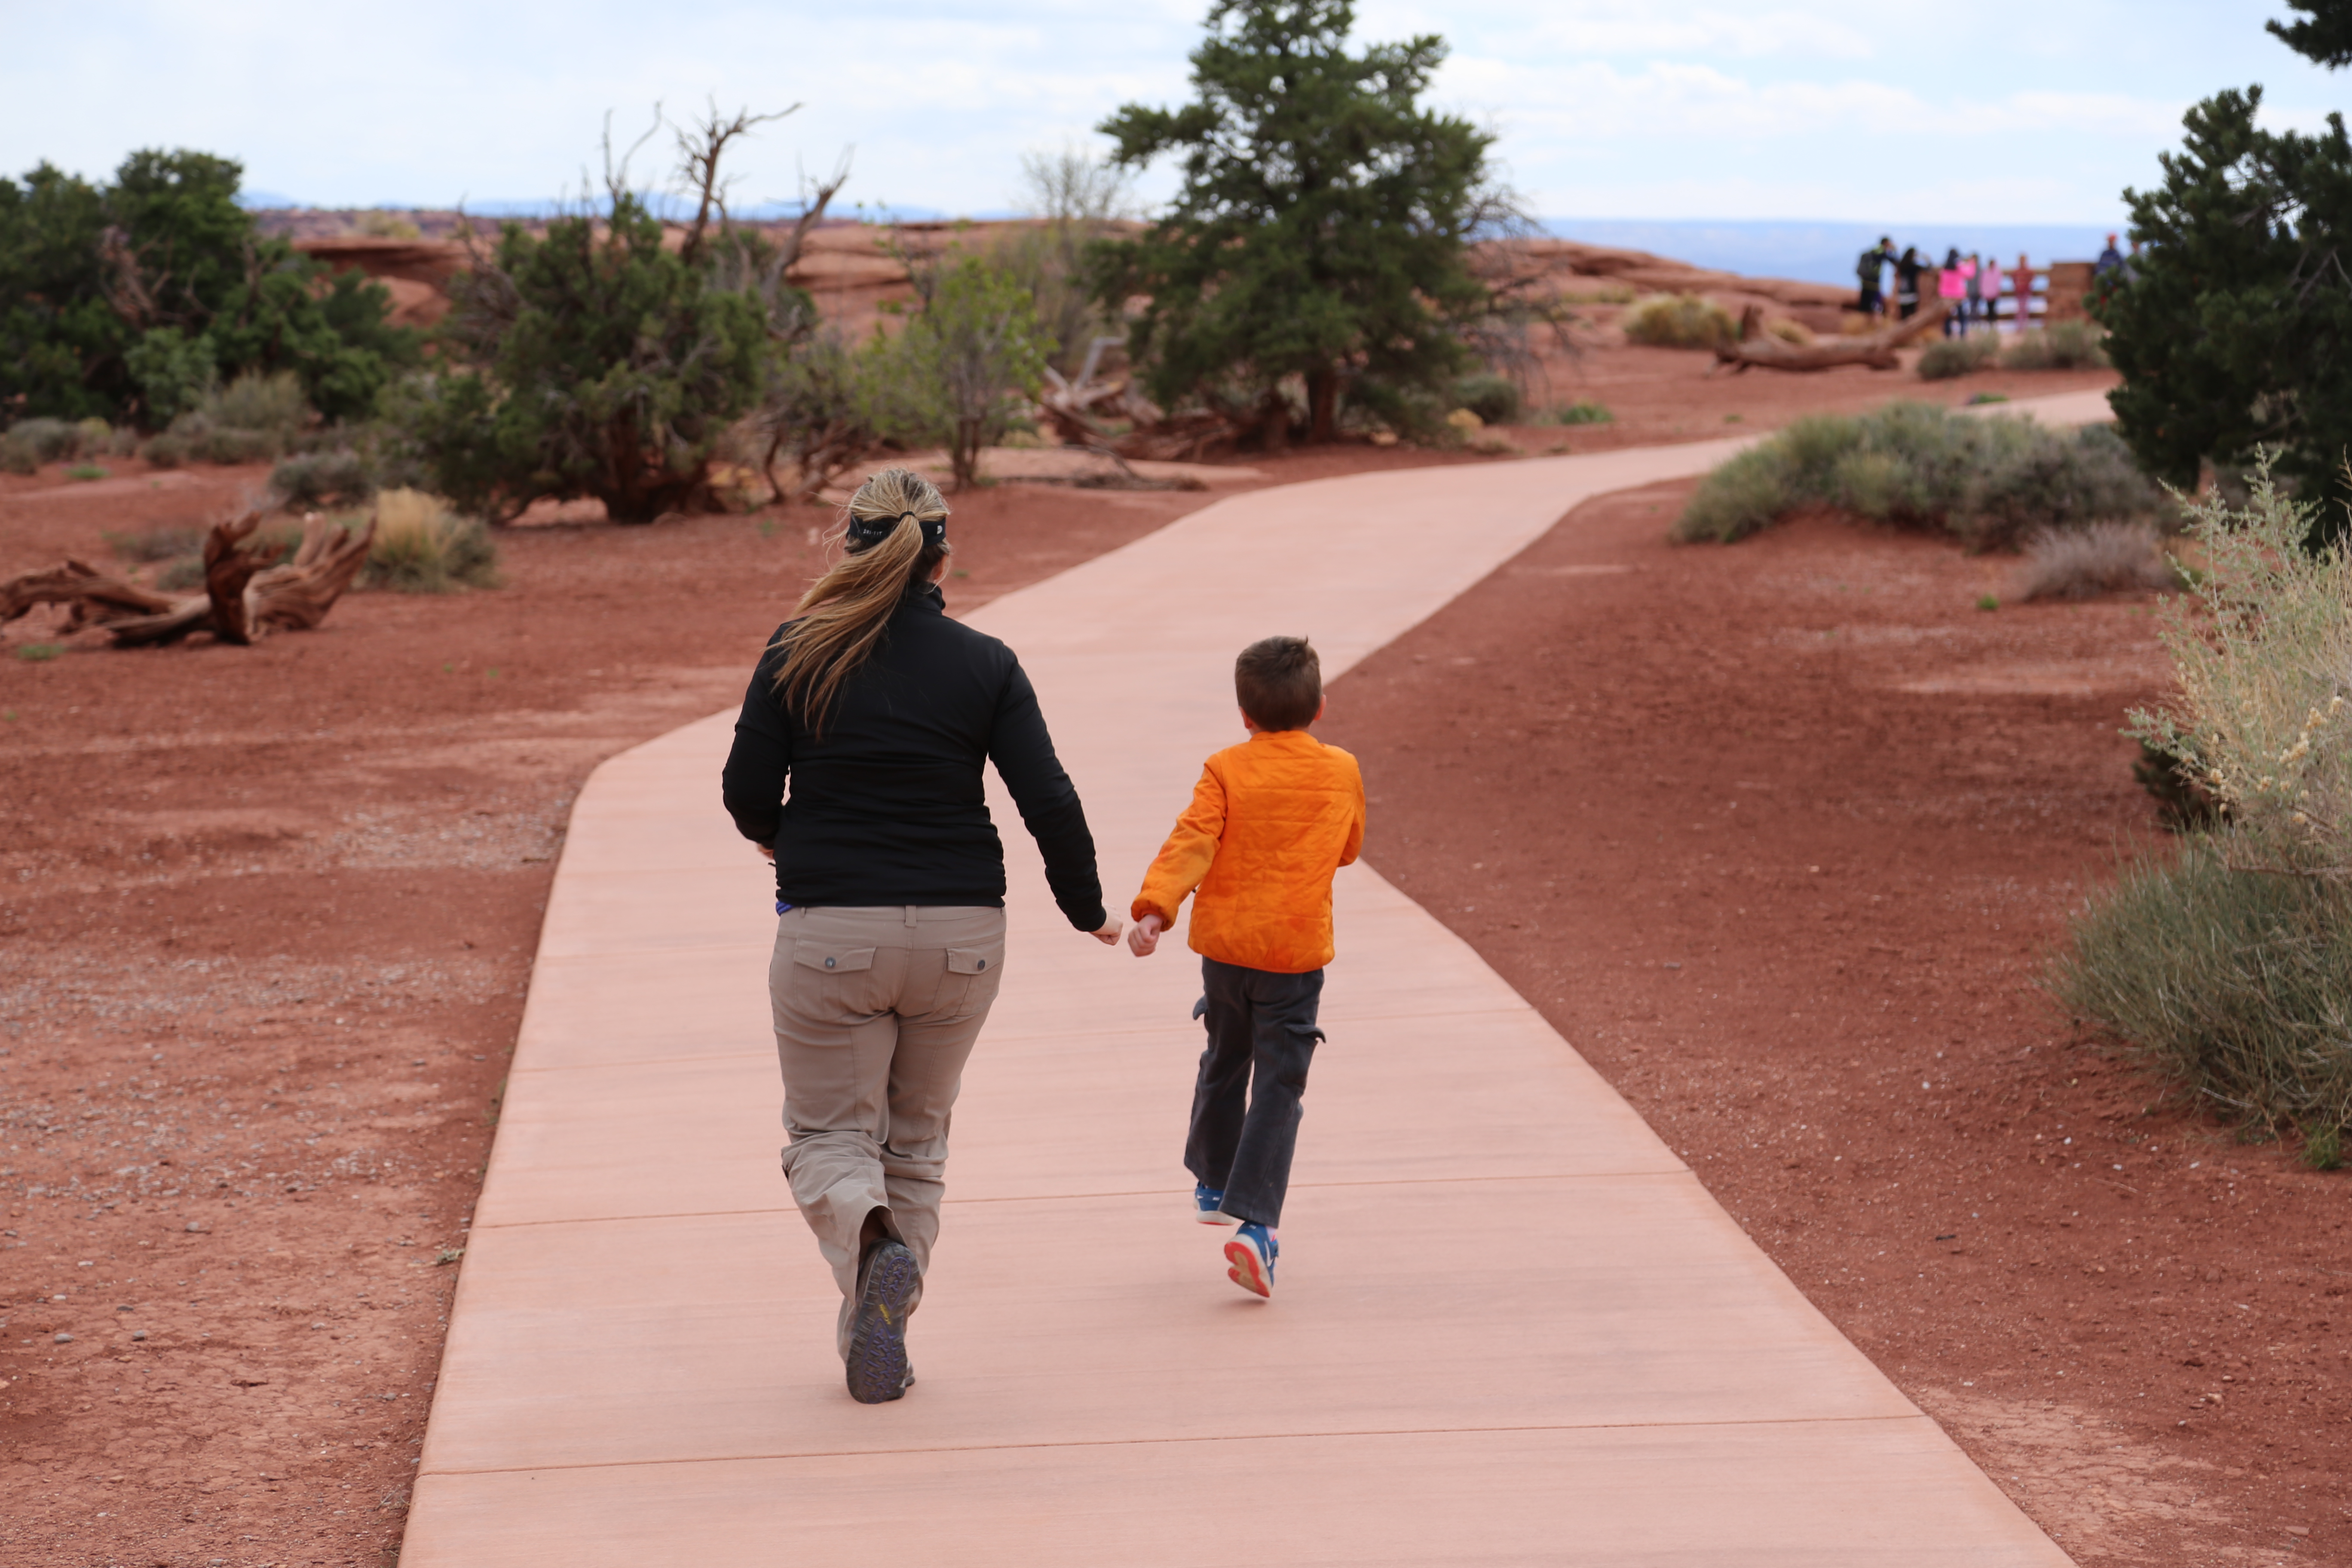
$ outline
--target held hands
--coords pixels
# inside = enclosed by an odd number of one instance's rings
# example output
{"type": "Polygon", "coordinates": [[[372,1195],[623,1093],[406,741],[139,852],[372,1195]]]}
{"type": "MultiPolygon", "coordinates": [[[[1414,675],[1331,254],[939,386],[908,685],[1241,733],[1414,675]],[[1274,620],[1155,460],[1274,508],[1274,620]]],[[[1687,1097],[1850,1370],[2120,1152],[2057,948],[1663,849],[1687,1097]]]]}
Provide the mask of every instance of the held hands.
{"type": "Polygon", "coordinates": [[[1141,918],[1128,932],[1128,944],[1136,957],[1148,957],[1155,951],[1158,941],[1167,928],[1167,924],[1158,914],[1148,914],[1141,918]]]}

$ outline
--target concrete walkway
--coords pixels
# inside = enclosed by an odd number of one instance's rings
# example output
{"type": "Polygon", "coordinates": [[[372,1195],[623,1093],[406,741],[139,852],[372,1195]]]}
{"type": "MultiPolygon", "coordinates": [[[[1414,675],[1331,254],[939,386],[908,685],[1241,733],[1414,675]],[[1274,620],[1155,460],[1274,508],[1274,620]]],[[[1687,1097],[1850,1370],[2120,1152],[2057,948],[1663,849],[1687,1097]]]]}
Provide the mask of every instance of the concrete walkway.
{"type": "MultiPolygon", "coordinates": [[[[1197,1035],[1197,961],[1179,951],[1140,962],[1068,931],[1006,803],[1013,929],[1004,992],[965,1079],[942,1237],[911,1342],[920,1384],[894,1405],[852,1404],[832,1348],[833,1287],[777,1173],[779,1088],[763,984],[773,926],[765,864],[731,832],[716,793],[732,714],[719,714],[612,760],[583,788],[553,889],[503,1117],[457,1294],[403,1568],[825,1564],[858,1559],[960,1565],[1364,1564],[2063,1565],[2067,1559],[1808,1303],[1604,1081],[1466,946],[1364,865],[1339,878],[1339,942],[1273,1304],[1224,1281],[1219,1233],[1190,1223],[1180,1153],[1197,1035]]],[[[1095,826],[1111,902],[1123,905],[1210,752],[1240,738],[1229,692],[1233,653],[1270,631],[1311,634],[1330,679],[1469,587],[1591,495],[1702,471],[1738,447],[1731,442],[1359,476],[1236,496],[973,616],[1024,658],[1095,826]]],[[[2044,418],[2101,417],[2096,397],[2050,400],[2044,418]]]]}

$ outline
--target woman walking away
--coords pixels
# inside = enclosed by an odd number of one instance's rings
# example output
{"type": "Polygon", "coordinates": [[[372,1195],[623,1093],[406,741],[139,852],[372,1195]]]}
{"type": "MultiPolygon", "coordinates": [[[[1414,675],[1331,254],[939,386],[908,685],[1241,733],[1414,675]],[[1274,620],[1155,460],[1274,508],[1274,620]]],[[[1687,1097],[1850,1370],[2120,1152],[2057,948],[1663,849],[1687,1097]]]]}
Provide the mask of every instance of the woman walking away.
{"type": "Polygon", "coordinates": [[[2033,284],[2036,275],[2030,266],[2027,254],[2021,251],[2011,275],[2012,290],[2016,300],[2015,319],[2017,331],[2022,332],[2032,327],[2032,308],[2033,299],[2033,284]]]}
{"type": "Polygon", "coordinates": [[[1920,297],[1920,276],[1926,266],[1914,247],[1906,247],[1895,264],[1898,312],[1899,319],[1907,321],[1915,315],[1918,308],[1920,297]]]}
{"type": "Polygon", "coordinates": [[[992,761],[1043,854],[1049,889],[1072,925],[1112,944],[1122,928],[1103,908],[1093,844],[1079,799],[1057,760],[1031,682],[1005,645],[947,618],[936,581],[948,557],[947,509],[936,487],[910,470],[891,468],[868,478],[848,505],[841,557],[808,591],[757,663],[723,776],[723,800],[740,830],[775,862],[779,926],[769,981],[785,1094],[783,1173],[844,1296],[835,1332],[851,1396],[868,1405],[898,1399],[913,1381],[905,1332],[939,1229],[950,1113],[965,1062],[998,991],[1005,950],[1003,851],[983,799],[982,763],[992,761]]]}
{"type": "Polygon", "coordinates": [[[1949,249],[1944,264],[1937,276],[1937,298],[1945,314],[1942,333],[1947,338],[1965,335],[1967,300],[1966,289],[1968,279],[1962,271],[1959,254],[1954,247],[1949,249]]]}

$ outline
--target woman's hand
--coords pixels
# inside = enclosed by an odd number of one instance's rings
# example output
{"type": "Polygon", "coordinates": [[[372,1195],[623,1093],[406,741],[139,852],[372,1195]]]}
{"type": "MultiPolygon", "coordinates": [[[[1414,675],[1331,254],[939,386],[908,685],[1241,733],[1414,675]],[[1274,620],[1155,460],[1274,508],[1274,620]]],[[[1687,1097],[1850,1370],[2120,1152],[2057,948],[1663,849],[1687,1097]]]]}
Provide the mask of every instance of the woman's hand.
{"type": "Polygon", "coordinates": [[[1107,945],[1116,945],[1119,939],[1124,924],[1117,916],[1112,916],[1104,926],[1090,933],[1097,940],[1107,945]]]}
{"type": "Polygon", "coordinates": [[[761,855],[771,862],[774,861],[774,851],[772,846],[767,845],[755,846],[761,855]]]}
{"type": "Polygon", "coordinates": [[[1159,938],[1167,928],[1167,924],[1158,914],[1147,914],[1139,921],[1129,933],[1128,943],[1132,952],[1139,957],[1149,957],[1155,950],[1159,938]]]}

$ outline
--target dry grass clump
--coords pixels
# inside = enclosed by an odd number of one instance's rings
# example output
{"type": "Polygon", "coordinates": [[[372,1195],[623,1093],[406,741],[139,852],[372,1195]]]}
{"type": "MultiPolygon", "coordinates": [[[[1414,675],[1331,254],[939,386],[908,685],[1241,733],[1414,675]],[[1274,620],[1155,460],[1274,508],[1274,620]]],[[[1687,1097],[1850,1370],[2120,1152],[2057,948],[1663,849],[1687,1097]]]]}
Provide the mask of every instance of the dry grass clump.
{"type": "Polygon", "coordinates": [[[1779,317],[1767,320],[1762,324],[1762,331],[1769,337],[1797,346],[1809,345],[1818,341],[1815,333],[1802,323],[1791,318],[1779,317]]]}
{"type": "Polygon", "coordinates": [[[1702,482],[1671,532],[1677,542],[1736,542],[1807,506],[1825,506],[1875,521],[1948,531],[1974,550],[2008,546],[2035,528],[2070,528],[2102,520],[2154,520],[2165,510],[2165,498],[2139,471],[2118,437],[2104,425],[2064,433],[2017,416],[1969,417],[1932,405],[1895,404],[1864,416],[1809,416],[1716,468],[1702,482]]]}
{"type": "Polygon", "coordinates": [[[1621,323],[1628,342],[1651,346],[1692,349],[1711,349],[1718,343],[1731,342],[1738,336],[1738,322],[1720,305],[1706,297],[1690,294],[1656,294],[1639,300],[1625,311],[1621,323]]]}
{"type": "Polygon", "coordinates": [[[2021,600],[2049,598],[2081,599],[2105,594],[2180,587],[2180,576],[2163,553],[2158,530],[2148,522],[2096,521],[2071,529],[2041,529],[2027,537],[2012,595],[2021,600]]]}
{"type": "Polygon", "coordinates": [[[416,489],[402,488],[382,491],[375,501],[376,530],[361,581],[363,586],[411,593],[447,593],[464,587],[489,588],[500,585],[495,542],[480,520],[458,516],[440,499],[416,489]]]}

